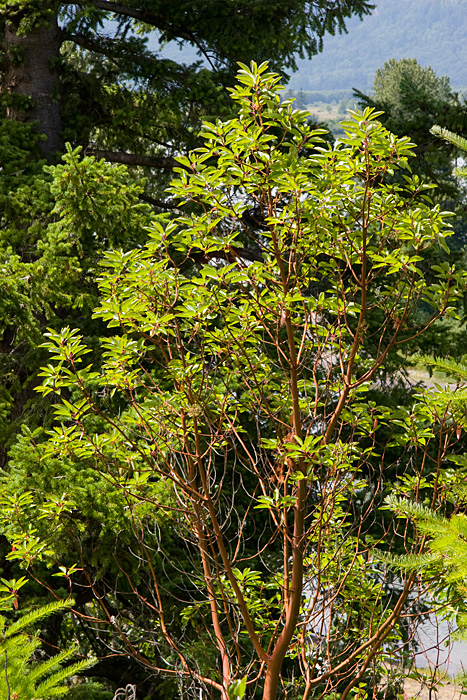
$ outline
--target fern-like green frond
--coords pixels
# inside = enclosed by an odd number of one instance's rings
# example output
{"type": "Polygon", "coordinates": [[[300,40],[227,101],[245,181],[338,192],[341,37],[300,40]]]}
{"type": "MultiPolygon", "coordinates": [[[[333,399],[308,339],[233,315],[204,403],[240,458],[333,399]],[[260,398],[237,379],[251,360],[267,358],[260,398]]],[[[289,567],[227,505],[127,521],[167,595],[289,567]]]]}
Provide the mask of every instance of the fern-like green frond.
{"type": "Polygon", "coordinates": [[[405,557],[395,557],[385,554],[384,559],[389,563],[401,569],[415,570],[427,567],[430,563],[441,562],[445,569],[444,580],[450,584],[455,584],[460,591],[464,591],[467,580],[467,516],[461,513],[453,515],[450,519],[446,519],[433,512],[428,508],[405,499],[392,496],[387,498],[386,502],[391,509],[415,521],[420,530],[431,537],[428,545],[430,552],[426,555],[409,555],[405,557]]]}
{"type": "Polygon", "coordinates": [[[36,687],[37,699],[47,697],[58,694],[58,695],[63,694],[63,687],[56,687],[64,680],[74,675],[80,671],[93,665],[97,661],[91,658],[89,659],[85,659],[65,667],[54,673],[36,687]]]}
{"type": "Polygon", "coordinates": [[[95,663],[95,659],[85,659],[65,666],[61,665],[75,653],[74,648],[63,651],[42,663],[33,663],[32,659],[35,651],[40,645],[38,634],[30,634],[24,630],[55,612],[72,607],[74,600],[54,602],[32,611],[26,613],[9,626],[5,618],[3,618],[3,638],[0,643],[0,666],[5,670],[0,675],[0,700],[9,694],[22,700],[50,700],[53,696],[63,700],[68,691],[67,685],[62,684],[64,680],[95,663]]]}
{"type": "Polygon", "coordinates": [[[32,637],[21,635],[13,639],[9,639],[2,648],[0,653],[3,654],[6,652],[11,658],[11,654],[16,654],[19,649],[22,657],[28,658],[32,655],[39,645],[39,642],[36,636],[32,637]]]}
{"type": "MultiPolygon", "coordinates": [[[[459,135],[437,125],[435,125],[430,129],[431,133],[445,140],[460,149],[460,150],[467,151],[467,140],[459,135]]],[[[454,173],[460,177],[467,177],[467,167],[454,168],[454,173]]]]}
{"type": "Polygon", "coordinates": [[[434,125],[430,130],[433,135],[437,136],[450,143],[462,150],[467,151],[467,139],[464,138],[438,125],[434,125]]]}
{"type": "Polygon", "coordinates": [[[40,678],[49,674],[58,666],[75,652],[76,648],[72,647],[72,648],[65,650],[43,662],[39,665],[29,672],[29,678],[35,681],[40,678]]]}
{"type": "Polygon", "coordinates": [[[449,525],[449,521],[423,505],[402,497],[391,495],[386,497],[385,502],[390,509],[399,514],[407,517],[416,521],[420,528],[427,533],[438,534],[444,528],[449,525]]]}
{"type": "Polygon", "coordinates": [[[413,359],[418,362],[423,363],[424,365],[432,367],[436,370],[443,372],[448,375],[467,382],[467,365],[459,361],[454,360],[450,358],[438,358],[426,355],[416,354],[413,359]]]}
{"type": "Polygon", "coordinates": [[[463,388],[461,389],[457,389],[454,391],[450,391],[446,389],[443,391],[438,391],[436,394],[436,400],[437,404],[443,407],[447,406],[451,406],[453,408],[463,408],[467,403],[467,388],[463,388]]]}
{"type": "Polygon", "coordinates": [[[377,550],[373,550],[373,557],[377,560],[385,563],[389,566],[400,570],[411,571],[421,570],[431,564],[442,560],[442,556],[433,552],[430,552],[423,554],[394,555],[388,552],[377,550]]]}
{"type": "Polygon", "coordinates": [[[70,599],[66,601],[55,601],[30,612],[24,615],[18,620],[10,625],[6,631],[5,636],[7,638],[36,623],[46,617],[61,610],[72,607],[74,604],[74,600],[70,599]]]}

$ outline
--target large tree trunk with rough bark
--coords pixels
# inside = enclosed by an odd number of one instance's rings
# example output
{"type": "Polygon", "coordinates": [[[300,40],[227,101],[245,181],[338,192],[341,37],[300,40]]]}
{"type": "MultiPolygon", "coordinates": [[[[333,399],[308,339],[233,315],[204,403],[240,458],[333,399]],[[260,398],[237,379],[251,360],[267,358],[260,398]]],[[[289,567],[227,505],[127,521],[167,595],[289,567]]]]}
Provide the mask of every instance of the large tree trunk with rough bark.
{"type": "Polygon", "coordinates": [[[20,17],[16,16],[8,19],[4,24],[3,48],[4,56],[3,90],[11,95],[7,115],[10,119],[28,122],[37,122],[37,130],[47,137],[42,146],[43,153],[50,160],[62,148],[59,91],[59,78],[57,68],[61,38],[56,16],[47,24],[37,27],[25,35],[18,33],[20,17]],[[22,95],[29,99],[27,105],[20,99],[22,95]]]}

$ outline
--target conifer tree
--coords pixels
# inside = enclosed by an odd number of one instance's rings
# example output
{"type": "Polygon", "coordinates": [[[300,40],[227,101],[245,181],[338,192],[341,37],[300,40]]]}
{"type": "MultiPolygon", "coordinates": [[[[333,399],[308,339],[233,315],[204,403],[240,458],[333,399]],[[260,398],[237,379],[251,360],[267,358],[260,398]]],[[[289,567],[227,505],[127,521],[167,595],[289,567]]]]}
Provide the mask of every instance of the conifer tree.
{"type": "MultiPolygon", "coordinates": [[[[40,645],[38,634],[29,634],[27,630],[55,613],[68,609],[75,603],[72,599],[67,601],[56,601],[22,614],[13,622],[9,624],[4,616],[0,615],[0,661],[2,672],[0,676],[0,697],[5,700],[49,700],[53,697],[64,698],[69,689],[63,682],[92,664],[93,660],[86,659],[62,666],[76,651],[72,648],[62,651],[42,662],[34,661],[33,657],[40,645]]],[[[2,579],[1,591],[11,583],[2,579]]]]}
{"type": "MultiPolygon", "coordinates": [[[[403,556],[392,555],[388,553],[380,555],[382,559],[405,571],[423,572],[426,579],[437,578],[439,589],[450,590],[450,597],[459,611],[458,622],[465,627],[467,623],[467,491],[466,476],[467,458],[465,442],[461,439],[467,430],[467,366],[464,361],[420,356],[419,361],[448,378],[450,383],[438,379],[433,389],[418,397],[427,408],[433,423],[445,426],[444,439],[450,434],[447,449],[434,475],[427,475],[421,491],[413,489],[413,482],[408,489],[401,485],[386,499],[387,506],[401,518],[408,518],[415,526],[415,539],[422,537],[426,539],[426,546],[420,554],[411,553],[403,556]],[[440,491],[441,499],[434,497],[431,490],[434,483],[440,491]]],[[[451,133],[442,132],[439,128],[434,128],[434,132],[446,138],[454,139],[459,147],[467,147],[467,142],[451,133]]]]}
{"type": "MultiPolygon", "coordinates": [[[[446,572],[446,580],[457,584],[465,594],[467,590],[467,552],[465,544],[467,521],[464,511],[467,504],[467,489],[465,482],[463,469],[467,465],[466,456],[456,452],[447,455],[447,459],[459,466],[459,473],[453,475],[444,483],[445,497],[450,505],[444,515],[436,512],[428,506],[394,494],[386,499],[388,506],[401,515],[413,520],[421,532],[429,536],[429,553],[417,556],[397,557],[391,558],[395,565],[413,570],[426,568],[436,563],[446,572]]],[[[450,424],[450,431],[455,433],[458,441],[467,428],[466,410],[467,402],[467,366],[465,362],[465,356],[459,360],[450,358],[421,356],[420,361],[430,369],[440,372],[452,382],[443,387],[440,379],[434,391],[426,393],[423,398],[426,403],[431,406],[431,413],[441,415],[443,421],[450,424]]],[[[467,140],[443,127],[435,125],[430,129],[433,135],[443,139],[467,154],[467,140]]],[[[455,169],[457,177],[467,177],[467,168],[462,166],[455,169]]]]}
{"type": "Polygon", "coordinates": [[[237,60],[268,59],[278,69],[294,68],[297,55],[311,56],[320,50],[325,32],[344,31],[346,20],[355,14],[361,17],[375,7],[367,0],[295,0],[291,2],[256,2],[208,0],[204,2],[153,0],[149,2],[110,2],[106,0],[68,0],[59,3],[15,0],[5,0],[0,7],[3,105],[10,119],[37,122],[38,130],[45,138],[41,145],[44,154],[51,159],[60,150],[64,140],[91,148],[111,161],[171,170],[174,154],[192,145],[202,116],[218,116],[226,104],[223,87],[232,81],[237,60]],[[193,63],[164,59],[159,48],[171,41],[192,48],[198,55],[193,63]]]}
{"type": "Polygon", "coordinates": [[[446,208],[458,212],[459,218],[464,220],[457,222],[458,231],[465,230],[464,188],[454,175],[453,162],[458,152],[458,144],[451,140],[442,141],[429,131],[434,122],[451,131],[461,132],[467,127],[467,112],[462,95],[456,92],[451,85],[448,77],[437,75],[431,67],[423,67],[415,59],[404,58],[399,60],[391,59],[375,72],[372,94],[365,95],[356,89],[354,92],[361,105],[370,106],[383,111],[382,121],[389,130],[399,135],[409,135],[417,145],[414,150],[415,158],[411,163],[412,170],[425,180],[436,184],[436,190],[431,194],[446,208]]]}

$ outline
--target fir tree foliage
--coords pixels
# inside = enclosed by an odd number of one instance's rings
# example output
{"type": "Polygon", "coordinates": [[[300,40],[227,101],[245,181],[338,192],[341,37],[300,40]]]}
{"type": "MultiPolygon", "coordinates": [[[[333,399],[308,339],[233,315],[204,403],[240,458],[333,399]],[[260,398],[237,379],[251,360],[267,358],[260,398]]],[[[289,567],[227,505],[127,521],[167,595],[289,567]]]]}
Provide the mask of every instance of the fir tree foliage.
{"type": "Polygon", "coordinates": [[[296,56],[312,56],[320,51],[324,34],[345,31],[347,20],[354,15],[362,17],[375,7],[366,0],[296,0],[288,3],[209,0],[205,2],[152,0],[144,3],[113,2],[94,0],[60,3],[14,0],[6,0],[0,4],[0,48],[4,101],[10,119],[38,121],[38,130],[47,136],[40,145],[51,158],[63,139],[99,150],[113,161],[152,167],[160,172],[172,168],[174,156],[182,149],[193,147],[202,118],[226,113],[225,85],[231,84],[238,60],[269,59],[278,70],[296,67],[296,56]],[[160,51],[170,42],[193,49],[191,60],[167,59],[160,51]]]}
{"type": "Polygon", "coordinates": [[[372,93],[367,95],[357,90],[353,91],[361,106],[371,106],[385,113],[380,119],[390,131],[399,135],[409,135],[417,145],[414,151],[416,157],[411,163],[412,171],[427,181],[434,182],[438,187],[431,195],[445,207],[457,212],[459,217],[465,218],[465,208],[463,204],[465,197],[464,187],[453,174],[453,159],[457,156],[459,145],[452,140],[441,141],[431,129],[435,120],[442,128],[452,131],[461,132],[467,127],[467,114],[463,97],[452,88],[448,77],[437,75],[431,67],[420,65],[415,59],[409,58],[388,60],[375,74],[372,93]]]}
{"type": "MultiPolygon", "coordinates": [[[[467,152],[467,139],[445,128],[435,124],[431,129],[431,133],[453,145],[460,151],[467,152]]],[[[460,177],[467,177],[467,167],[461,167],[456,169],[456,174],[460,177]]]]}
{"type": "Polygon", "coordinates": [[[33,656],[40,646],[39,634],[30,634],[28,630],[55,613],[68,609],[75,603],[71,600],[53,602],[21,615],[13,623],[8,623],[4,615],[0,616],[0,660],[2,671],[0,675],[0,696],[6,700],[17,698],[23,700],[48,700],[53,697],[64,697],[70,689],[64,682],[72,676],[92,665],[93,659],[86,659],[63,666],[64,662],[68,661],[75,653],[77,649],[73,648],[62,651],[45,661],[34,661],[33,656]]]}
{"type": "Polygon", "coordinates": [[[67,316],[73,316],[84,332],[93,336],[92,324],[85,321],[96,302],[96,278],[99,259],[105,249],[112,246],[134,247],[145,239],[147,227],[153,218],[150,207],[138,200],[145,183],[131,178],[125,166],[112,164],[90,157],[81,157],[81,148],[69,149],[59,165],[44,168],[28,161],[28,152],[21,149],[21,160],[5,167],[0,174],[0,198],[3,204],[0,220],[0,373],[2,377],[0,392],[0,465],[4,466],[7,452],[22,424],[34,428],[48,417],[47,404],[38,405],[32,391],[42,359],[38,348],[46,325],[60,325],[67,316]],[[25,168],[26,174],[17,177],[16,188],[12,190],[13,167],[25,168]]]}
{"type": "Polygon", "coordinates": [[[465,587],[465,580],[467,576],[467,517],[461,513],[447,518],[421,504],[396,496],[388,496],[385,501],[387,507],[397,513],[399,517],[409,518],[416,523],[418,532],[430,537],[429,552],[417,555],[411,555],[399,556],[382,553],[375,554],[380,559],[391,563],[404,570],[415,571],[428,567],[434,564],[441,564],[441,570],[448,568],[447,581],[459,583],[465,587]]]}
{"type": "MultiPolygon", "coordinates": [[[[467,475],[467,456],[464,451],[459,452],[456,443],[467,430],[467,364],[448,359],[419,356],[419,361],[454,380],[451,384],[436,383],[433,390],[419,395],[421,402],[431,408],[432,422],[442,421],[455,437],[438,468],[434,478],[442,494],[441,501],[426,497],[423,501],[410,498],[406,492],[403,497],[394,493],[386,498],[386,507],[399,517],[411,521],[416,529],[416,538],[421,536],[426,539],[425,551],[418,554],[411,553],[403,556],[393,555],[387,552],[374,551],[375,557],[399,569],[423,574],[427,580],[434,578],[437,582],[436,587],[441,596],[448,596],[458,610],[457,621],[463,627],[467,626],[467,615],[465,611],[465,603],[467,599],[467,475]],[[459,600],[459,591],[465,600],[459,600]]],[[[459,442],[462,451],[463,443],[459,442]]]]}

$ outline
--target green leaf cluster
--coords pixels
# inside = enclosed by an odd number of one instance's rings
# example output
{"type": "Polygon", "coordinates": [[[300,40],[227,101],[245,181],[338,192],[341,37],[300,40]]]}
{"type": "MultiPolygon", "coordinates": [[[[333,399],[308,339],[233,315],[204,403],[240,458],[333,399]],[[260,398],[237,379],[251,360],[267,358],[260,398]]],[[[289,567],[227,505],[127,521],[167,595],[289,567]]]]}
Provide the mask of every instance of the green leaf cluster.
{"type": "MultiPolygon", "coordinates": [[[[125,612],[125,636],[148,666],[165,663],[169,672],[189,671],[218,684],[221,672],[213,663],[218,635],[236,635],[232,677],[253,679],[257,646],[273,647],[288,622],[284,591],[291,585],[287,551],[299,516],[304,520],[299,556],[302,593],[285,658],[291,667],[316,653],[305,632],[313,619],[333,615],[323,658],[339,659],[345,648],[349,664],[338,665],[337,688],[365,655],[361,637],[386,627],[394,644],[401,634],[387,601],[381,571],[370,562],[374,539],[351,515],[352,499],[365,488],[374,495],[368,474],[385,451],[423,450],[434,439],[430,412],[423,405],[393,410],[368,401],[369,387],[391,352],[410,341],[442,315],[455,316],[465,287],[465,272],[445,262],[430,268],[426,257],[433,248],[446,247],[449,214],[431,203],[423,183],[410,172],[411,140],[390,134],[372,109],[352,112],[343,124],[344,137],[332,147],[291,100],[280,101],[280,79],[263,64],[240,65],[237,84],[230,92],[238,110],[235,119],[203,123],[204,146],[180,158],[170,195],[189,205],[181,216],[152,222],[144,245],[106,251],[100,264],[99,303],[93,314],[106,328],[97,354],[78,329],[50,327],[44,347],[51,355],[38,393],[57,399],[54,425],[43,435],[25,435],[29,459],[41,459],[45,475],[37,477],[42,526],[32,508],[37,496],[18,493],[11,497],[2,521],[24,564],[33,567],[50,556],[60,558],[60,533],[76,532],[101,496],[106,518],[138,542],[137,568],[120,561],[119,589],[109,595],[116,610],[125,609],[118,596],[135,596],[141,580],[144,592],[162,581],[165,605],[174,588],[166,573],[167,547],[158,529],[165,525],[179,544],[175,600],[186,600],[181,623],[166,633],[160,605],[149,605],[154,630],[143,628],[125,612]],[[68,494],[57,499],[57,484],[62,477],[71,483],[68,494]],[[375,444],[378,424],[391,434],[381,447],[375,444]],[[318,580],[325,594],[311,605],[309,595],[318,580]],[[257,550],[250,542],[250,527],[262,533],[257,550]],[[92,487],[90,507],[83,501],[89,483],[92,487]],[[401,171],[400,183],[388,178],[401,171]],[[46,536],[43,523],[55,526],[46,536]]],[[[56,170],[65,206],[54,230],[82,226],[83,236],[93,236],[109,196],[104,164],[91,162],[83,169],[72,151],[56,170]]],[[[119,213],[137,226],[147,213],[121,198],[119,213]]],[[[67,561],[60,563],[71,587],[82,574],[67,561]]],[[[116,644],[122,643],[121,628],[114,615],[108,624],[116,644]]],[[[96,567],[102,560],[81,558],[81,569],[96,567]]],[[[180,609],[172,599],[169,610],[180,609]]]]}
{"type": "Polygon", "coordinates": [[[30,612],[23,614],[15,621],[7,625],[6,617],[0,616],[0,658],[3,671],[0,678],[0,688],[1,696],[5,698],[20,698],[26,700],[48,700],[53,697],[63,697],[68,693],[68,688],[64,683],[67,679],[93,664],[93,660],[86,659],[62,666],[75,652],[74,648],[63,651],[45,661],[33,663],[32,658],[41,643],[37,635],[32,635],[27,632],[28,628],[38,623],[48,616],[72,606],[75,601],[69,600],[50,603],[30,612]]]}

